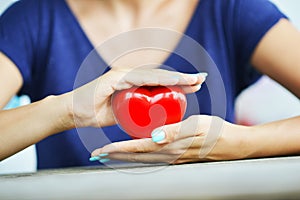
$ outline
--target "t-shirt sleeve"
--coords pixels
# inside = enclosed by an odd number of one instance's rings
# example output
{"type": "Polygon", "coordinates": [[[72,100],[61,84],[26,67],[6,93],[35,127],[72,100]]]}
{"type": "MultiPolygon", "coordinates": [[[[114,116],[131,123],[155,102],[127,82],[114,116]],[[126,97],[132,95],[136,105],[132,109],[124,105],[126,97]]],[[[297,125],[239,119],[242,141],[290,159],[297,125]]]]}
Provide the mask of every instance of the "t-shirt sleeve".
{"type": "Polygon", "coordinates": [[[34,36],[36,33],[32,25],[34,22],[34,14],[29,12],[33,12],[33,10],[30,10],[30,1],[19,1],[10,6],[0,17],[0,51],[6,55],[19,69],[23,77],[24,85],[29,83],[30,79],[31,70],[34,60],[34,45],[35,41],[34,36]]]}
{"type": "Polygon", "coordinates": [[[235,36],[236,61],[237,65],[239,68],[237,75],[238,82],[240,83],[239,87],[240,91],[258,79],[261,75],[251,66],[250,61],[252,55],[256,47],[261,40],[264,36],[279,20],[283,18],[287,18],[274,4],[267,0],[237,0],[235,8],[235,23],[234,28],[235,36]]]}

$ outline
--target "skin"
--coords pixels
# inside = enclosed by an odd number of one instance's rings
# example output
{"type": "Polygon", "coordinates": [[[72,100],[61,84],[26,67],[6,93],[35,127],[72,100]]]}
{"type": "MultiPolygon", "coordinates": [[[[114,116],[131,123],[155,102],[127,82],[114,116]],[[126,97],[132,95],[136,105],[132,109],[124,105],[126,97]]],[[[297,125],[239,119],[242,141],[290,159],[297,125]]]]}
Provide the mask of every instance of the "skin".
{"type": "MultiPolygon", "coordinates": [[[[299,126],[300,122],[300,117],[297,117],[261,125],[249,127],[231,124],[214,116],[207,116],[200,115],[193,116],[177,124],[160,127],[165,133],[165,140],[155,143],[150,139],[144,139],[114,143],[95,150],[91,155],[96,156],[102,154],[107,156],[101,158],[115,159],[134,162],[165,162],[175,164],[193,162],[217,160],[231,160],[274,156],[287,155],[299,155],[300,151],[300,147],[298,143],[300,136],[299,126]],[[216,132],[211,132],[212,121],[219,121],[220,126],[220,130],[216,132]],[[204,139],[211,134],[213,139],[210,142],[204,139]]],[[[300,52],[300,33],[289,21],[282,19],[262,38],[252,55],[251,62],[256,69],[269,76],[287,88],[298,97],[300,97],[300,64],[299,60],[300,52]]]]}
{"type": "MultiPolygon", "coordinates": [[[[139,69],[131,71],[123,69],[124,70],[112,70],[91,82],[73,91],[57,96],[49,96],[42,100],[29,105],[10,110],[0,111],[0,118],[1,135],[0,140],[0,159],[3,159],[51,135],[70,129],[77,127],[87,127],[85,126],[102,127],[115,124],[111,109],[110,102],[111,95],[117,90],[126,89],[133,86],[150,85],[181,85],[186,92],[194,92],[200,89],[199,85],[206,79],[201,74],[191,75],[157,69],[139,69]],[[73,106],[73,100],[75,94],[78,101],[82,103],[73,106]],[[156,78],[150,81],[143,81],[150,75],[156,78]],[[93,101],[95,97],[98,101],[93,101]],[[100,117],[98,116],[106,116],[106,118],[100,117]]],[[[7,60],[3,54],[0,54],[0,66],[7,63],[2,60],[7,60]]]]}
{"type": "MultiPolygon", "coordinates": [[[[20,108],[0,112],[0,125],[1,129],[0,146],[0,159],[3,159],[49,136],[71,128],[89,126],[102,127],[114,124],[110,106],[110,97],[114,91],[128,88],[135,85],[182,85],[187,92],[194,92],[198,90],[200,84],[206,79],[201,75],[195,76],[156,69],[141,69],[130,71],[129,67],[142,65],[145,60],[160,64],[169,54],[146,50],[135,53],[128,54],[114,64],[111,71],[76,90],[57,96],[49,96],[42,100],[20,108]],[[82,103],[73,107],[73,95],[78,95],[82,103]],[[154,82],[146,79],[150,75],[157,78],[154,82]],[[98,102],[90,101],[94,96],[98,98],[98,102]],[[107,117],[103,120],[99,121],[99,115],[107,117]]],[[[299,127],[300,117],[258,126],[248,127],[231,124],[217,117],[199,115],[193,116],[182,122],[161,127],[166,136],[165,140],[155,143],[150,139],[144,139],[115,143],[96,150],[91,155],[95,156],[104,153],[108,153],[107,158],[132,161],[180,163],[213,160],[229,160],[267,156],[296,154],[300,153],[300,146],[295,142],[300,140],[299,127]],[[207,143],[202,142],[210,131],[212,121],[220,124],[221,130],[211,134],[215,139],[207,143]],[[200,150],[207,153],[200,153],[200,150]]],[[[90,0],[89,4],[78,0],[69,0],[68,3],[93,45],[97,46],[110,37],[119,33],[137,28],[148,27],[155,27],[168,28],[183,33],[198,2],[190,0],[189,4],[181,0],[165,1],[129,0],[102,1],[96,0],[90,0]],[[183,10],[187,11],[184,16],[180,15],[176,16],[172,14],[183,10]],[[107,20],[99,20],[100,17],[107,20]]],[[[300,63],[298,59],[300,55],[300,34],[287,20],[280,20],[264,37],[257,47],[251,59],[252,63],[257,69],[278,81],[299,97],[300,80],[300,63]]],[[[4,55],[0,53],[0,105],[3,107],[13,95],[17,93],[23,83],[22,77],[16,66],[4,55]]],[[[175,47],[178,40],[174,39],[173,46],[175,47]]]]}
{"type": "MultiPolygon", "coordinates": [[[[72,128],[89,126],[102,127],[115,124],[110,105],[110,98],[113,91],[129,88],[133,86],[150,85],[181,85],[186,93],[194,92],[200,89],[200,84],[206,79],[202,74],[191,75],[156,69],[143,68],[132,71],[131,66],[141,65],[146,58],[152,57],[154,62],[157,63],[167,55],[161,55],[157,57],[158,53],[145,52],[141,55],[130,54],[120,61],[116,63],[112,70],[95,80],[73,91],[61,95],[53,96],[53,95],[32,104],[11,110],[0,111],[0,125],[1,129],[0,138],[0,160],[4,159],[25,148],[42,140],[47,137],[72,128]],[[84,102],[81,104],[73,105],[73,98],[76,94],[76,102],[84,102]],[[140,59],[136,62],[128,62],[133,56],[140,59]],[[98,102],[93,102],[94,98],[97,98],[98,102]],[[98,116],[106,116],[105,120],[98,116]]],[[[160,1],[150,4],[145,1],[123,1],[106,1],[90,0],[88,5],[83,1],[73,0],[68,2],[70,7],[78,19],[87,35],[94,46],[98,45],[110,37],[123,31],[142,26],[142,24],[132,25],[138,22],[131,21],[137,17],[143,18],[144,15],[155,14],[162,17],[163,9],[156,10],[159,7],[165,7],[173,4],[168,1],[160,1]],[[112,22],[103,21],[103,23],[99,23],[99,11],[103,11],[103,15],[110,14],[110,16],[100,18],[116,20],[119,24],[120,29],[110,29],[112,22]],[[150,13],[134,13],[134,16],[130,16],[132,11],[136,6],[150,11],[150,13]],[[124,21],[119,15],[129,17],[124,21]],[[104,12],[108,7],[110,12],[104,12]]],[[[19,91],[23,84],[23,79],[18,69],[10,59],[0,52],[0,107],[3,108],[12,97],[19,91]]],[[[184,28],[190,18],[186,17],[174,24],[173,27],[179,30],[184,28]]],[[[153,18],[154,22],[148,19],[149,23],[161,22],[158,26],[162,27],[170,21],[158,20],[160,18],[153,18]]],[[[173,8],[179,9],[183,4],[178,1],[173,1],[176,3],[168,13],[170,14],[173,8]]]]}

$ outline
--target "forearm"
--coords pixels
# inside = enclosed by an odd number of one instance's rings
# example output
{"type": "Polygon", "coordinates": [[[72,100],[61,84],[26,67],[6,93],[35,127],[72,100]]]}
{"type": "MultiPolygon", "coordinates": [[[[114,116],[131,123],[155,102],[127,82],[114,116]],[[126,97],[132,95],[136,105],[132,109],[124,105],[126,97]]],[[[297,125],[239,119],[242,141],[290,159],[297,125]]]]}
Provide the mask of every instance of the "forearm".
{"type": "Polygon", "coordinates": [[[300,116],[288,119],[274,122],[256,126],[253,127],[253,131],[249,137],[249,141],[251,150],[248,156],[249,158],[254,157],[266,157],[270,156],[291,155],[300,154],[300,116]]]}
{"type": "Polygon", "coordinates": [[[69,103],[67,99],[70,97],[64,96],[51,96],[37,102],[24,106],[15,109],[0,111],[0,160],[10,156],[19,151],[31,145],[36,143],[45,138],[49,136],[74,127],[74,124],[72,118],[73,117],[66,104],[69,103]]]}

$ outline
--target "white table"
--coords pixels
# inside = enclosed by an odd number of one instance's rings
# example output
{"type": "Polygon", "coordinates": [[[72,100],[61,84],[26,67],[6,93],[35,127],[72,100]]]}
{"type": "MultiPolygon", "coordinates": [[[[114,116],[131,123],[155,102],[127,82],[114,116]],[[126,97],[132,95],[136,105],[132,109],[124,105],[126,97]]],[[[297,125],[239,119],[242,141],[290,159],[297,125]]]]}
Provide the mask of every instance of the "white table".
{"type": "Polygon", "coordinates": [[[283,157],[279,158],[259,159],[225,162],[218,162],[178,165],[174,166],[128,167],[121,167],[113,169],[97,167],[95,168],[73,168],[69,169],[40,171],[32,174],[18,174],[14,175],[0,176],[0,199],[206,199],[300,199],[300,157],[283,157]]]}

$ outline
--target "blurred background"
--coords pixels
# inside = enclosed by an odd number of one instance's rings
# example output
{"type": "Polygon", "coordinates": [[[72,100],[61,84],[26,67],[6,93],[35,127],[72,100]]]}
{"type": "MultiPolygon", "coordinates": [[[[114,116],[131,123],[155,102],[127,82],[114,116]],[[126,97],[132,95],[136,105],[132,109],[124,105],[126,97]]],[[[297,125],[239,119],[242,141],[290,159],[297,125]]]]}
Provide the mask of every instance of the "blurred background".
{"type": "MultiPolygon", "coordinates": [[[[278,84],[267,77],[263,77],[258,82],[241,93],[236,102],[236,114],[238,123],[246,125],[253,125],[272,121],[294,116],[300,115],[300,100],[278,84]]],[[[28,172],[36,172],[36,153],[34,145],[0,162],[0,174],[28,172]]],[[[300,0],[270,0],[274,3],[285,13],[300,31],[300,14],[298,11],[300,7],[300,0]]],[[[22,96],[20,97],[14,97],[5,109],[9,109],[15,107],[24,105],[29,103],[30,101],[27,96],[22,96]]],[[[0,14],[10,5],[17,0],[0,0],[0,14]]]]}

